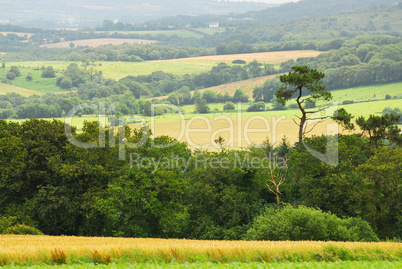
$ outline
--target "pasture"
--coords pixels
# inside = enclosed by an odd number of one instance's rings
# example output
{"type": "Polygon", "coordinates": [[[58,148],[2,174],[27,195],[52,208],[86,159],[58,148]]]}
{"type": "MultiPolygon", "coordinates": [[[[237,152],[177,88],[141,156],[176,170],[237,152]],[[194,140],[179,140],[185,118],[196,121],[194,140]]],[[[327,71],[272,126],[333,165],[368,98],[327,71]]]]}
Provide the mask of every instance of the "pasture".
{"type": "Polygon", "coordinates": [[[75,47],[97,47],[107,45],[121,45],[126,43],[131,44],[153,44],[159,42],[154,40],[138,39],[134,39],[112,38],[100,38],[98,39],[87,39],[70,41],[66,41],[55,43],[46,44],[40,45],[40,47],[53,48],[70,48],[70,44],[73,43],[75,47]]]}
{"type": "MultiPolygon", "coordinates": [[[[41,67],[38,66],[33,69],[29,68],[20,68],[21,76],[15,77],[11,82],[12,85],[17,87],[12,87],[9,89],[15,89],[16,94],[20,92],[25,94],[25,96],[47,92],[55,92],[61,89],[57,85],[56,87],[56,82],[57,78],[42,78],[41,76],[42,72],[41,67]],[[32,76],[32,80],[30,81],[25,78],[30,73],[32,76]]],[[[6,69],[0,69],[0,77],[5,77],[9,69],[5,68],[6,69]]],[[[0,88],[4,88],[4,86],[0,87],[0,88]]]]}
{"type": "MultiPolygon", "coordinates": [[[[196,74],[209,71],[213,67],[215,66],[215,63],[183,62],[115,62],[104,61],[100,62],[96,62],[92,65],[96,71],[102,71],[105,78],[119,79],[130,75],[134,76],[141,75],[148,75],[157,71],[162,71],[176,75],[191,74],[196,74]]],[[[57,72],[62,72],[71,63],[77,63],[82,68],[82,63],[69,61],[28,61],[26,62],[11,62],[7,63],[7,66],[17,66],[21,68],[34,69],[39,69],[48,66],[53,66],[57,72]]]]}
{"type": "Polygon", "coordinates": [[[281,262],[348,261],[401,261],[402,247],[400,243],[384,243],[334,242],[310,241],[209,241],[178,239],[150,239],[128,238],[86,237],[11,235],[0,235],[0,262],[4,265],[10,264],[25,265],[60,264],[83,264],[88,263],[103,264],[124,262],[141,264],[149,262],[172,263],[180,264],[185,263],[236,263],[260,262],[260,264],[281,262]]]}

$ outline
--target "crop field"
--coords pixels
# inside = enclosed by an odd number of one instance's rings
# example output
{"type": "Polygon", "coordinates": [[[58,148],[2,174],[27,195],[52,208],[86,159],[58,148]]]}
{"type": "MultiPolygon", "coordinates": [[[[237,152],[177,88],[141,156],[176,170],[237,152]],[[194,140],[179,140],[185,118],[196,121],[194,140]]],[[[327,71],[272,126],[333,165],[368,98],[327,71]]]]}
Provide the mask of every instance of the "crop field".
{"type": "Polygon", "coordinates": [[[329,262],[342,261],[400,261],[402,257],[402,245],[398,243],[374,243],[301,241],[208,241],[177,239],[152,239],[96,237],[38,236],[0,235],[0,263],[6,265],[11,263],[19,265],[62,264],[83,264],[88,263],[103,264],[124,262],[141,264],[149,262],[174,263],[178,264],[185,263],[228,263],[235,262],[239,263],[256,262],[264,263],[289,262],[303,262],[325,261],[329,262]]]}
{"type": "Polygon", "coordinates": [[[100,38],[98,39],[86,39],[82,40],[66,41],[55,43],[41,45],[41,47],[54,48],[70,48],[70,43],[73,43],[76,47],[81,46],[86,47],[84,46],[93,47],[97,47],[110,44],[113,45],[120,45],[125,43],[132,44],[153,44],[159,42],[154,40],[137,39],[133,39],[111,38],[100,38]]]}
{"type": "Polygon", "coordinates": [[[153,31],[96,31],[94,32],[98,34],[100,33],[113,34],[115,33],[128,35],[132,34],[145,35],[149,35],[153,37],[154,37],[158,35],[173,36],[175,35],[182,38],[202,38],[202,35],[191,31],[185,30],[155,30],[153,31]]]}
{"type": "MultiPolygon", "coordinates": [[[[402,267],[402,262],[378,261],[371,262],[361,261],[338,261],[336,262],[273,262],[269,263],[263,262],[236,262],[230,263],[230,268],[253,268],[257,269],[261,268],[282,269],[296,268],[301,269],[375,269],[379,268],[398,269],[402,267]]],[[[127,268],[150,269],[158,268],[169,269],[181,269],[188,268],[192,269],[207,268],[221,269],[228,268],[229,265],[225,263],[207,262],[183,263],[178,263],[174,262],[170,263],[148,262],[144,263],[133,263],[124,262],[120,263],[114,263],[106,265],[102,264],[90,264],[58,265],[44,265],[46,264],[28,266],[31,268],[47,268],[51,269],[56,268],[72,268],[76,269],[97,268],[127,268]]],[[[17,266],[14,265],[10,266],[5,266],[2,268],[27,268],[27,266],[17,266]]]]}
{"type": "Polygon", "coordinates": [[[267,52],[257,53],[241,54],[221,55],[217,55],[196,57],[175,59],[169,60],[164,61],[197,61],[206,62],[210,61],[215,62],[231,62],[234,60],[240,59],[245,61],[250,62],[256,59],[260,62],[264,63],[268,63],[272,64],[285,62],[292,59],[295,60],[298,58],[307,57],[316,57],[324,52],[312,50],[296,50],[292,51],[267,52]]]}
{"type": "Polygon", "coordinates": [[[0,83],[0,95],[14,92],[15,93],[19,94],[26,97],[36,94],[39,95],[43,94],[43,92],[32,90],[26,88],[20,87],[13,85],[6,84],[0,83]]]}
{"type": "Polygon", "coordinates": [[[0,32],[1,35],[5,36],[9,34],[14,34],[21,37],[27,36],[29,39],[33,34],[34,36],[34,33],[30,33],[16,32],[2,32],[4,31],[0,32]]]}

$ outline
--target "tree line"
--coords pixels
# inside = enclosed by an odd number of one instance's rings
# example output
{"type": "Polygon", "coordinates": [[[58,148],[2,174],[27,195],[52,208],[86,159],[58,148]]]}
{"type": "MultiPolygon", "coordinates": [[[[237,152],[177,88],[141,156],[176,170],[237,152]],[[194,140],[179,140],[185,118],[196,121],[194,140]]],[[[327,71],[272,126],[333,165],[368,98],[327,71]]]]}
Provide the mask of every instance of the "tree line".
{"type": "MultiPolygon", "coordinates": [[[[289,166],[274,168],[287,179],[280,187],[280,201],[284,204],[313,207],[351,221],[351,225],[338,223],[347,227],[361,227],[358,237],[332,237],[328,240],[372,241],[401,236],[401,170],[396,168],[402,161],[402,149],[386,147],[382,144],[370,145],[369,137],[357,135],[339,135],[339,165],[335,167],[324,164],[305,150],[290,145],[285,138],[276,148],[267,141],[262,147],[251,147],[243,152],[224,149],[215,153],[200,151],[195,156],[185,143],[177,143],[170,147],[155,148],[151,145],[170,145],[174,140],[168,137],[147,138],[142,148],[127,149],[124,161],[119,159],[121,136],[95,122],[85,122],[82,133],[71,133],[75,138],[84,143],[99,141],[100,132],[105,134],[106,146],[87,149],[75,147],[66,136],[64,122],[31,119],[21,123],[0,121],[1,176],[0,183],[0,215],[17,218],[18,222],[33,226],[50,235],[73,235],[205,239],[265,239],[280,240],[271,236],[257,237],[255,231],[262,229],[269,234],[264,221],[254,219],[272,217],[263,212],[278,205],[276,197],[267,187],[270,177],[269,162],[265,160],[265,167],[246,166],[244,159],[255,158],[268,160],[268,156],[285,157],[289,166]],[[215,162],[224,161],[227,166],[211,169],[211,159],[215,162]],[[297,169],[296,163],[303,167],[298,180],[293,180],[297,169]],[[165,167],[155,166],[158,160],[164,163],[165,167]],[[145,159],[150,163],[140,163],[145,159]]],[[[325,152],[328,138],[324,136],[306,138],[307,146],[325,152]]],[[[125,127],[118,131],[127,133],[127,141],[134,143],[140,140],[147,130],[138,130],[125,127]]],[[[311,240],[313,235],[308,238],[291,237],[295,240],[311,240]]],[[[290,224],[283,224],[282,229],[288,229],[290,224]]],[[[297,210],[293,217],[300,216],[297,210]]]]}

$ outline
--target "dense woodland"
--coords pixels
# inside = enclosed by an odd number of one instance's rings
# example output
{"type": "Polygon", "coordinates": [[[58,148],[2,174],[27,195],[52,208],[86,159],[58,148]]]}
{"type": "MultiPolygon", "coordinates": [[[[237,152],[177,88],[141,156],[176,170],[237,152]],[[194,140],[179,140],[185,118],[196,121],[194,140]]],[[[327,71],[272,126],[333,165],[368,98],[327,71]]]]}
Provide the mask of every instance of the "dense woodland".
{"type": "MultiPolygon", "coordinates": [[[[78,31],[48,30],[10,25],[0,25],[0,31],[24,32],[34,35],[0,34],[0,57],[0,83],[14,85],[17,79],[24,79],[28,85],[34,85],[33,74],[52,85],[56,91],[70,91],[66,94],[49,93],[25,97],[12,92],[0,96],[0,234],[19,222],[34,227],[29,233],[43,233],[51,235],[70,235],[234,240],[318,240],[359,241],[400,240],[402,236],[402,178],[400,166],[402,162],[401,135],[398,125],[402,120],[401,108],[385,108],[382,115],[356,118],[354,122],[362,132],[358,134],[304,138],[306,145],[321,153],[330,150],[328,142],[336,138],[339,143],[339,163],[335,168],[317,159],[298,143],[291,145],[284,136],[279,145],[272,145],[269,140],[242,150],[227,149],[221,137],[214,141],[221,146],[218,152],[195,150],[166,136],[152,138],[148,128],[134,129],[117,124],[119,116],[151,115],[151,104],[195,105],[195,113],[210,113],[209,104],[220,103],[223,110],[233,110],[236,102],[249,103],[248,111],[296,109],[283,100],[292,96],[277,94],[284,84],[283,76],[273,79],[254,89],[252,101],[240,88],[232,95],[199,90],[232,82],[275,74],[291,72],[295,67],[312,68],[321,77],[329,101],[331,91],[360,86],[402,82],[402,3],[396,4],[391,1],[337,1],[306,0],[263,11],[233,15],[229,21],[220,16],[176,17],[147,22],[147,30],[185,29],[200,34],[201,38],[188,38],[161,34],[155,35],[123,32],[143,29],[145,24],[115,23],[107,20],[95,29],[85,29],[78,31]],[[136,62],[201,56],[276,51],[286,50],[317,50],[326,52],[315,58],[301,58],[275,65],[237,60],[230,63],[220,63],[205,73],[176,75],[160,71],[147,75],[132,75],[116,80],[107,78],[95,68],[104,61],[136,62]],[[38,46],[43,44],[103,37],[151,39],[161,41],[156,45],[136,45],[104,46],[96,48],[71,46],[67,49],[49,49],[38,46]],[[34,118],[59,118],[65,116],[72,108],[82,106],[78,116],[100,113],[95,107],[104,102],[111,126],[102,127],[98,122],[85,121],[82,131],[72,127],[72,134],[66,134],[66,125],[60,120],[40,120],[34,118]],[[72,61],[62,71],[49,66],[33,69],[15,66],[9,63],[25,61],[72,61]],[[227,29],[213,34],[197,31],[210,21],[218,21],[227,29]],[[99,143],[97,147],[81,148],[72,143],[72,136],[82,143],[99,143]],[[249,159],[263,160],[264,167],[246,165],[249,159]],[[145,164],[131,163],[134,155],[149,161],[145,164]],[[130,148],[128,144],[143,141],[142,147],[130,148]],[[215,162],[228,164],[213,169],[215,162]],[[319,14],[309,13],[313,5],[319,14]],[[156,165],[157,161],[165,163],[165,168],[156,165]],[[18,123],[9,119],[28,119],[18,123]],[[370,6],[380,3],[389,5],[370,6]]],[[[352,115],[340,110],[331,117],[350,129],[352,115]]],[[[315,94],[309,97],[310,91],[300,95],[313,101],[304,103],[306,109],[315,107],[315,94]]],[[[174,112],[167,109],[156,109],[156,115],[174,112]]],[[[387,95],[387,99],[401,97],[387,95]]]]}
{"type": "MultiPolygon", "coordinates": [[[[286,182],[280,187],[280,201],[285,204],[303,205],[331,212],[342,218],[356,218],[351,226],[361,230],[356,240],[378,240],[370,237],[363,220],[367,221],[380,239],[399,237],[402,232],[401,205],[401,165],[402,153],[401,148],[387,147],[381,144],[370,146],[369,137],[356,135],[339,135],[339,165],[334,168],[323,163],[308,153],[304,148],[296,149],[284,139],[278,147],[273,147],[267,142],[263,148],[252,147],[243,151],[223,150],[217,153],[199,152],[195,155],[184,143],[177,143],[172,147],[159,149],[152,146],[150,138],[142,147],[135,150],[127,148],[125,161],[119,160],[119,136],[108,140],[113,135],[110,129],[105,130],[106,146],[89,149],[78,148],[68,141],[63,122],[31,119],[20,124],[0,120],[0,142],[2,153],[1,159],[0,214],[17,217],[18,221],[37,227],[46,234],[57,235],[76,235],[213,239],[240,239],[245,238],[254,218],[263,213],[266,207],[276,203],[276,196],[266,188],[271,170],[244,165],[244,158],[275,156],[288,158],[289,168],[280,167],[274,168],[283,176],[287,170],[286,182]],[[179,162],[167,169],[159,169],[151,164],[145,168],[136,165],[130,166],[130,153],[137,153],[143,158],[152,158],[174,163],[177,158],[188,160],[189,166],[179,162]],[[208,162],[212,158],[230,163],[226,168],[211,169],[208,162]],[[295,180],[296,167],[295,162],[303,166],[299,179],[295,180]],[[115,147],[108,143],[115,140],[115,147]]],[[[99,124],[87,122],[80,134],[74,134],[76,138],[83,142],[99,141],[99,124]]],[[[307,144],[316,150],[325,151],[326,136],[306,138],[307,144]]],[[[140,140],[143,131],[126,129],[126,134],[131,133],[129,141],[134,142],[140,140]]],[[[157,146],[171,143],[172,139],[165,137],[157,137],[154,142],[157,146]]]]}

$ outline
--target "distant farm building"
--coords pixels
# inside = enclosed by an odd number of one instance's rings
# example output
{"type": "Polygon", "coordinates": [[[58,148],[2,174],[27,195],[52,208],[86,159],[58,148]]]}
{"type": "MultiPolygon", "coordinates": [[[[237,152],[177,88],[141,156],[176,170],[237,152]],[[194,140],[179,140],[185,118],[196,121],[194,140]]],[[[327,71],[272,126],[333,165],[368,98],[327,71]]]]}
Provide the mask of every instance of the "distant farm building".
{"type": "Polygon", "coordinates": [[[209,28],[219,28],[219,22],[212,22],[210,23],[209,24],[209,28]]]}

